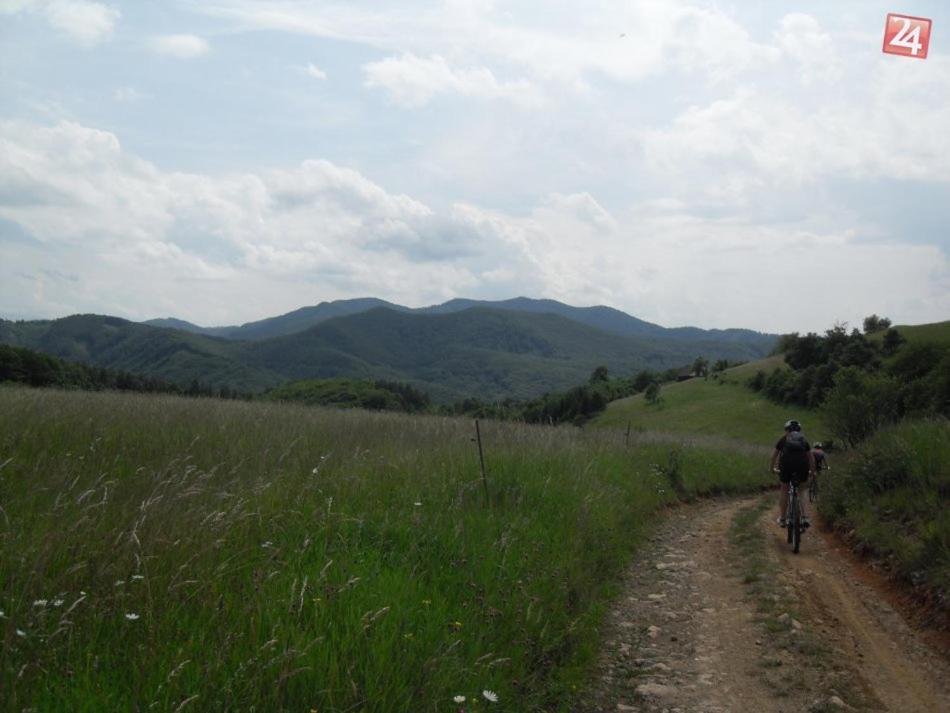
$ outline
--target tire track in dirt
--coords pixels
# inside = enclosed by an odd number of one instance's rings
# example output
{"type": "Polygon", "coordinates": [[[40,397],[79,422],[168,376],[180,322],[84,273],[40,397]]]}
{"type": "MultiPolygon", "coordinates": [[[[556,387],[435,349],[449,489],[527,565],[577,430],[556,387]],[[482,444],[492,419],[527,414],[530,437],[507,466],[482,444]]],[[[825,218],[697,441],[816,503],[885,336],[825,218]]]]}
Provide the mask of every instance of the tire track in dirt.
{"type": "Polygon", "coordinates": [[[950,668],[947,661],[930,649],[878,592],[854,576],[852,560],[826,537],[812,531],[804,536],[801,555],[793,555],[785,541],[785,533],[774,524],[774,508],[765,511],[755,526],[762,553],[775,573],[772,599],[780,612],[786,597],[793,615],[778,616],[769,629],[742,579],[728,532],[737,513],[762,501],[759,497],[711,500],[669,511],[627,572],[623,593],[607,616],[603,647],[594,684],[574,710],[578,713],[617,711],[664,713],[786,712],[852,710],[841,698],[858,701],[859,710],[950,712],[950,668]],[[813,640],[826,652],[811,654],[813,640]]]}
{"type": "Polygon", "coordinates": [[[772,549],[783,568],[782,579],[791,586],[805,610],[807,618],[820,634],[822,642],[831,648],[834,658],[847,660],[860,678],[862,685],[884,704],[887,710],[904,713],[931,713],[950,710],[950,668],[947,661],[929,647],[882,595],[860,578],[850,554],[839,547],[831,537],[812,528],[803,539],[800,555],[790,554],[782,529],[773,526],[772,549]]]}

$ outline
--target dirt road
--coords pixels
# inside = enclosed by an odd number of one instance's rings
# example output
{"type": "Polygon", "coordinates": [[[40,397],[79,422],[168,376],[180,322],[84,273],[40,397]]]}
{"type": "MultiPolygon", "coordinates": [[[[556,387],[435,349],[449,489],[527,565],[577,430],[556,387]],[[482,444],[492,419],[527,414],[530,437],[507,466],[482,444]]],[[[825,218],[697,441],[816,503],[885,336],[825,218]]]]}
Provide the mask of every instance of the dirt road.
{"type": "Polygon", "coordinates": [[[771,507],[763,511],[762,498],[716,501],[674,510],[656,532],[628,573],[623,595],[611,611],[596,684],[577,711],[754,712],[869,710],[931,713],[950,710],[950,663],[928,647],[877,590],[859,580],[849,557],[815,529],[805,535],[800,555],[790,553],[771,507]],[[729,533],[737,516],[744,513],[746,537],[742,545],[729,533]]]}

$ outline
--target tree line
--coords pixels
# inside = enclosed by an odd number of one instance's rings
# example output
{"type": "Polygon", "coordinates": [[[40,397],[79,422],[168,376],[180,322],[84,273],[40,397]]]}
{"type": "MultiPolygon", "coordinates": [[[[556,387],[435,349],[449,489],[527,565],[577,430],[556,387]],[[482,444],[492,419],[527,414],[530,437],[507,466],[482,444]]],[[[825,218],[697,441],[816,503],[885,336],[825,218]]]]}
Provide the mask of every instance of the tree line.
{"type": "Polygon", "coordinates": [[[241,398],[247,395],[227,387],[215,388],[194,379],[187,388],[158,378],[64,360],[22,347],[0,344],[0,382],[17,383],[35,387],[49,387],[98,391],[109,390],[201,396],[211,396],[221,398],[241,398]]]}
{"type": "Polygon", "coordinates": [[[770,375],[760,370],[747,382],[750,387],[779,403],[822,409],[830,426],[852,446],[865,439],[881,426],[908,416],[950,415],[950,349],[937,343],[908,343],[898,330],[890,326],[890,320],[873,315],[864,320],[864,333],[855,329],[848,332],[845,325],[837,325],[820,336],[816,333],[783,335],[775,351],[783,354],[790,369],[776,368],[770,375]],[[884,330],[881,340],[870,340],[867,335],[884,330]]]}

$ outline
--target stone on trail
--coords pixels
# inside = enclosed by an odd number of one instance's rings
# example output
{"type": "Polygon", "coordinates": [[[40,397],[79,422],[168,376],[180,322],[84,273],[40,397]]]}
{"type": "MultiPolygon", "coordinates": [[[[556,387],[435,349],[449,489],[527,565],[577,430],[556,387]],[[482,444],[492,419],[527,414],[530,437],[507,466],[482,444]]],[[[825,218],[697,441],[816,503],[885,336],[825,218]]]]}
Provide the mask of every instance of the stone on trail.
{"type": "Polygon", "coordinates": [[[637,686],[635,690],[637,694],[645,698],[654,698],[659,699],[672,697],[675,693],[675,688],[669,686],[656,683],[646,683],[637,686]]]}
{"type": "Polygon", "coordinates": [[[654,625],[650,625],[647,630],[648,634],[651,638],[656,638],[661,631],[660,627],[654,625]]]}

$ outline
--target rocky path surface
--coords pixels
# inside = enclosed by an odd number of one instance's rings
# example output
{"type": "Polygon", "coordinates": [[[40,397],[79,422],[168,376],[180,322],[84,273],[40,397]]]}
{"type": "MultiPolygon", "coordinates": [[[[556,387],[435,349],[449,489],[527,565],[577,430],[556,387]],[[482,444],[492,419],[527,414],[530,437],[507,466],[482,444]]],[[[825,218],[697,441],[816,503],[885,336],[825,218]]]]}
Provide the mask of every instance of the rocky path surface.
{"type": "Polygon", "coordinates": [[[748,565],[749,552],[740,550],[728,534],[737,514],[762,502],[761,498],[714,500],[672,511],[630,568],[623,593],[609,615],[597,681],[577,713],[613,711],[680,713],[768,712],[861,710],[950,712],[950,665],[929,648],[875,590],[857,579],[847,554],[839,551],[820,533],[808,532],[799,555],[790,554],[781,530],[774,525],[772,509],[756,511],[751,527],[766,574],[753,586],[748,565]]]}

